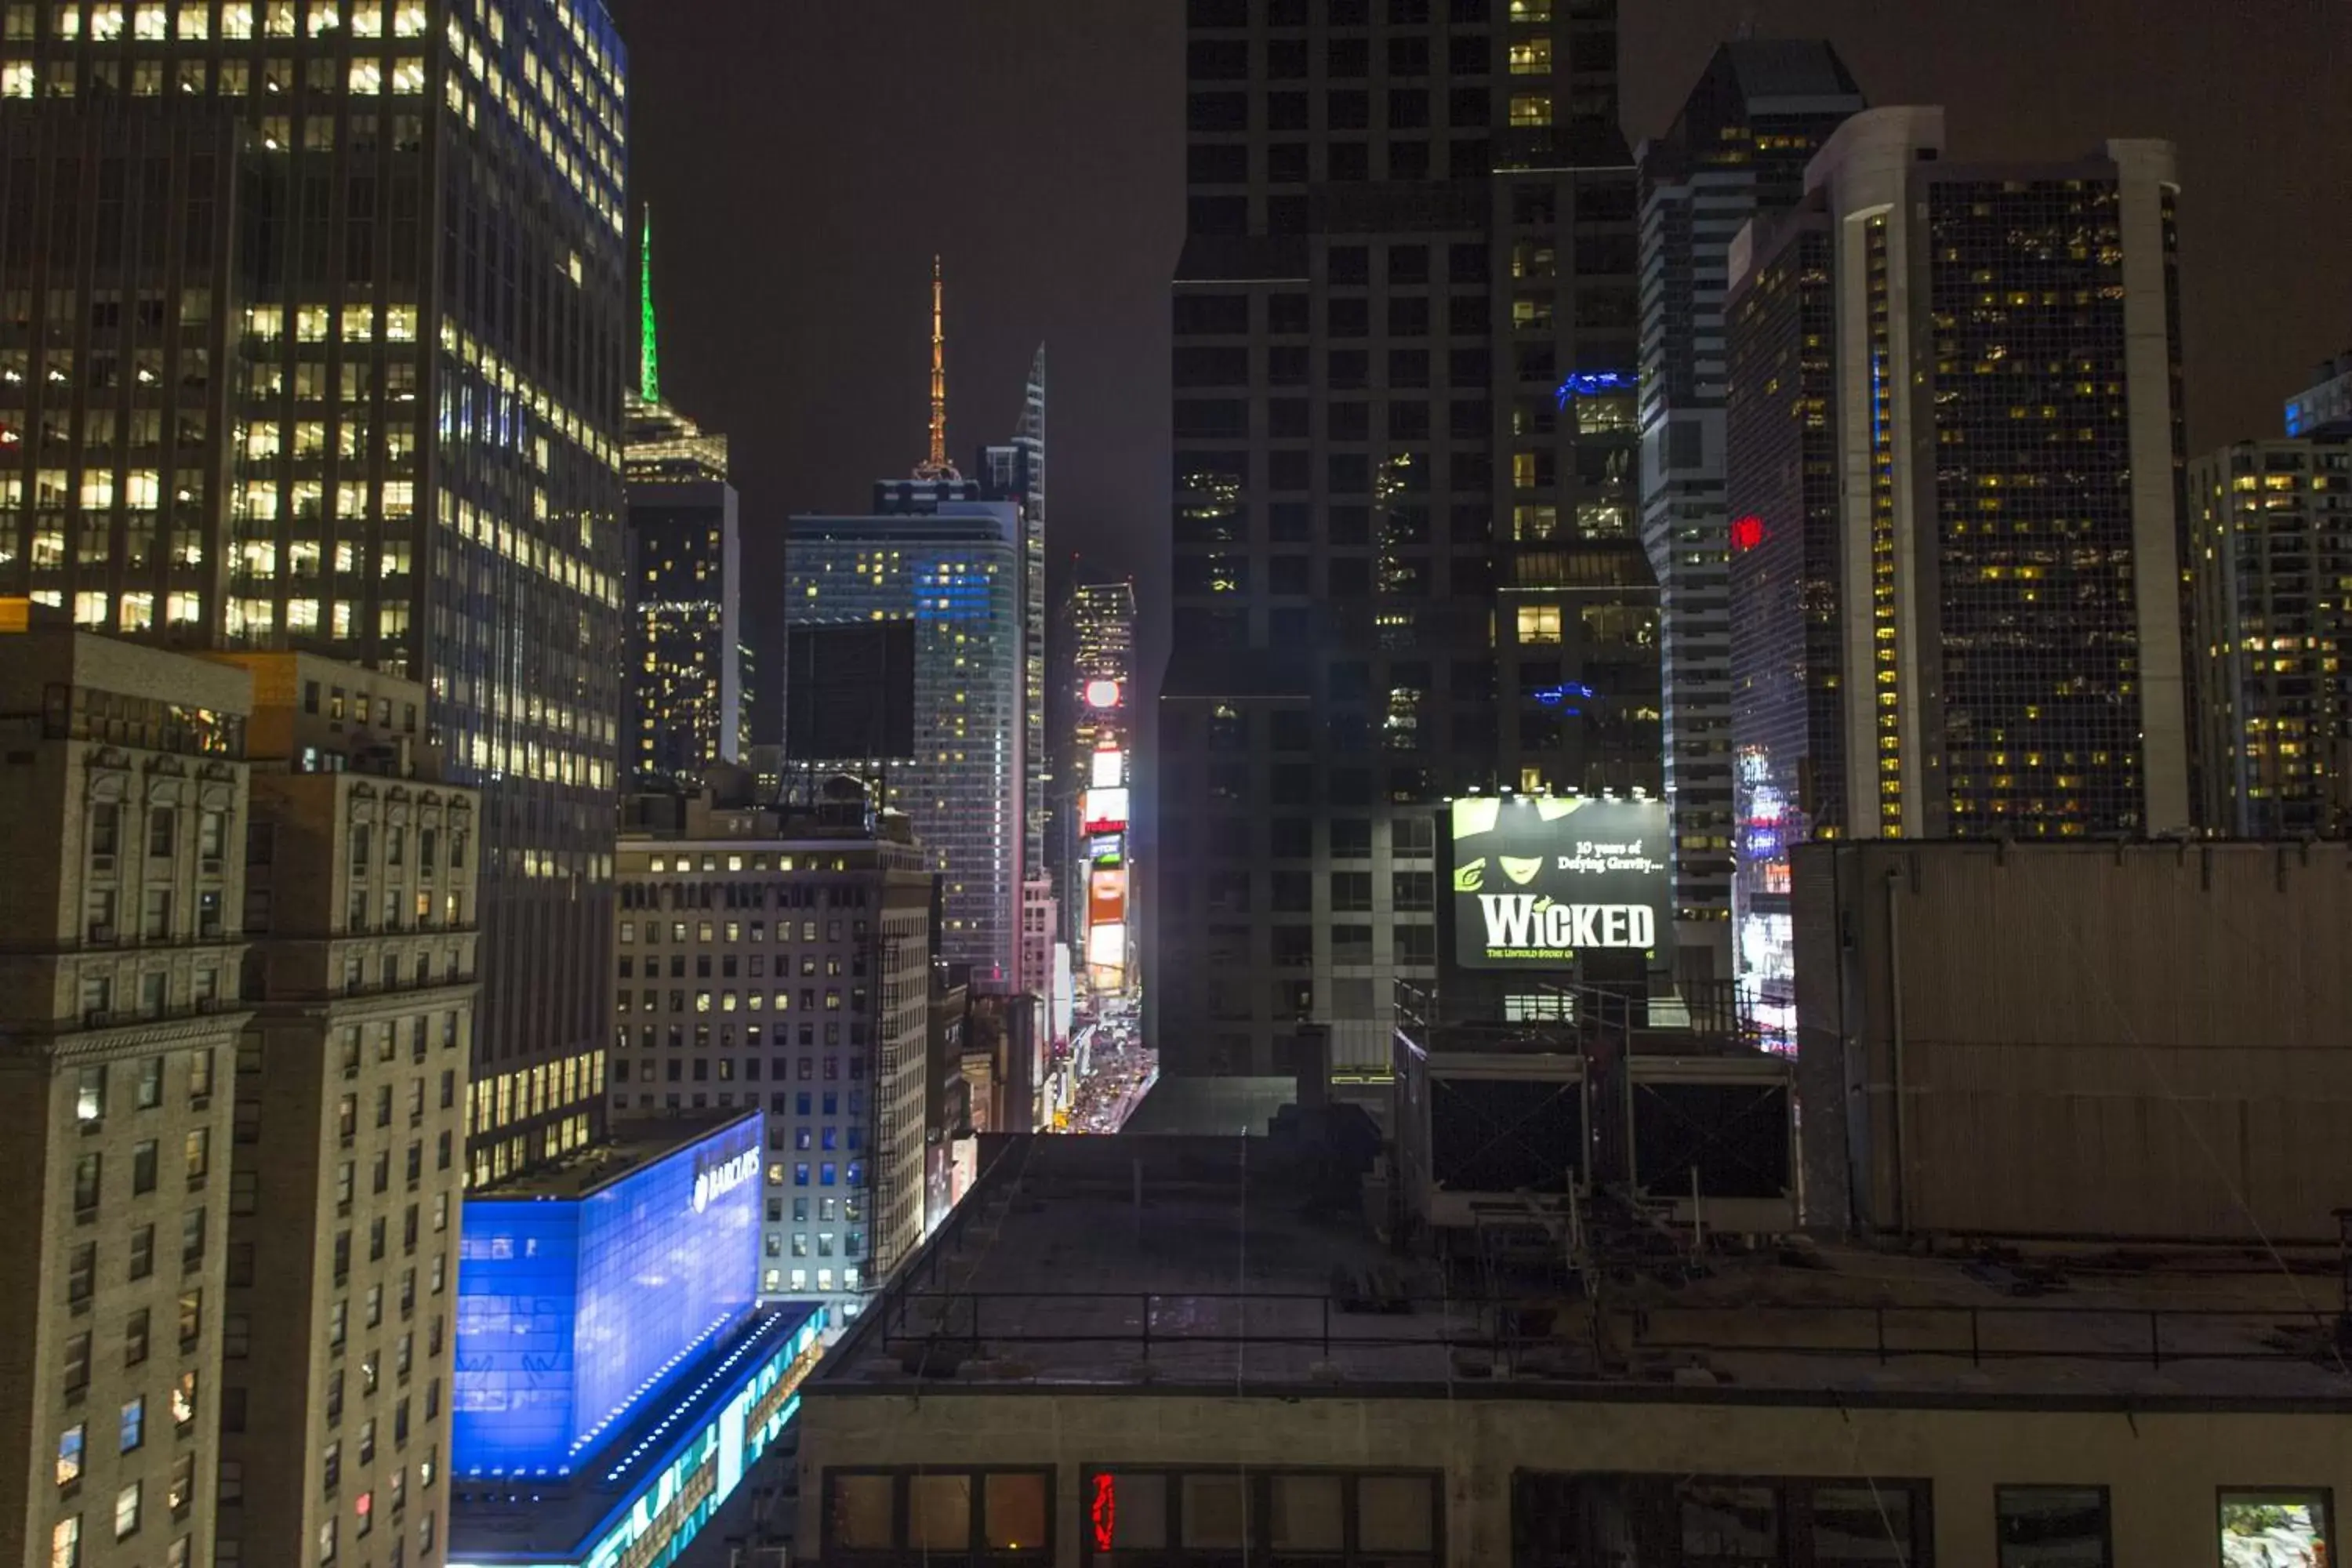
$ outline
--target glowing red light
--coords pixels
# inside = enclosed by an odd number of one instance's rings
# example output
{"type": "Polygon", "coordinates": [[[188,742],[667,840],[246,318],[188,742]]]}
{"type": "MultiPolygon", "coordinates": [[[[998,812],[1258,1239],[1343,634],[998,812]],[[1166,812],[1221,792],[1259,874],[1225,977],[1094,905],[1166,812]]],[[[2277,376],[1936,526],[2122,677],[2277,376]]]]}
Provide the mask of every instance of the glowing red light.
{"type": "Polygon", "coordinates": [[[1765,541],[1766,530],[1762,518],[1753,514],[1747,514],[1734,521],[1730,526],[1730,543],[1734,551],[1743,552],[1756,548],[1765,541]]]}
{"type": "Polygon", "coordinates": [[[1089,707],[1099,710],[1111,709],[1118,706],[1122,699],[1121,682],[1112,679],[1100,679],[1088,681],[1085,689],[1085,697],[1089,707]]]}
{"type": "Polygon", "coordinates": [[[1116,1480],[1112,1474],[1098,1474],[1095,1477],[1089,1515],[1095,1551],[1108,1552],[1114,1548],[1116,1530],[1116,1480]]]}

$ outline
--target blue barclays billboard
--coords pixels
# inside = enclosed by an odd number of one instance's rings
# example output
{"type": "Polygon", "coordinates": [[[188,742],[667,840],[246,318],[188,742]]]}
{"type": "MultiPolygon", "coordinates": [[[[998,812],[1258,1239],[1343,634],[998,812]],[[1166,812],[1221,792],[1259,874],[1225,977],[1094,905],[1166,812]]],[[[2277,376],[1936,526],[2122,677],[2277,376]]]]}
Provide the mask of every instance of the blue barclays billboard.
{"type": "Polygon", "coordinates": [[[761,1121],[754,1116],[730,1123],[579,1195],[561,1198],[486,1194],[464,1205],[453,1404],[453,1464],[460,1474],[567,1474],[646,1398],[743,1315],[755,1301],[759,1247],[761,1121]]]}

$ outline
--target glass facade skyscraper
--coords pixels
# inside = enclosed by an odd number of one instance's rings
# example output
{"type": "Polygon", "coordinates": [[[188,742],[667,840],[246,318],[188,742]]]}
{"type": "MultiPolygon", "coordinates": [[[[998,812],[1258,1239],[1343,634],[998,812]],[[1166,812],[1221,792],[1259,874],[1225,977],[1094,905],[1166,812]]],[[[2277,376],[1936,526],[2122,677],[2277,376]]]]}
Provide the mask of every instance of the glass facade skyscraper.
{"type": "Polygon", "coordinates": [[[793,516],[787,552],[785,619],[789,625],[851,625],[892,620],[914,622],[914,752],[910,759],[795,757],[793,765],[856,773],[879,784],[879,803],[904,811],[940,885],[940,958],[971,965],[976,980],[1008,983],[1017,970],[1023,850],[1024,632],[1020,611],[1024,567],[1020,510],[1014,502],[920,498],[910,494],[890,516],[793,516]]]}
{"type": "Polygon", "coordinates": [[[2352,433],[2238,443],[2196,460],[2189,471],[2190,562],[2195,590],[2196,709],[2201,731],[2200,809],[2207,827],[2242,838],[2343,837],[2352,826],[2352,433]]]}
{"type": "Polygon", "coordinates": [[[1661,788],[1656,591],[1636,534],[1636,181],[1619,121],[1614,0],[1452,0],[1444,5],[1201,3],[1189,8],[1187,236],[1174,286],[1172,649],[1158,716],[1158,854],[1148,1026],[1172,1073],[1276,1071],[1300,1019],[1328,1023],[1335,1061],[1388,1063],[1390,983],[1434,975],[1436,807],[1450,793],[1661,788]]]}
{"type": "MultiPolygon", "coordinates": [[[[1812,441],[1823,427],[1832,436],[1839,513],[1835,542],[1839,788],[1816,781],[1800,794],[1835,802],[1851,836],[1920,837],[2136,837],[2186,829],[2193,821],[2187,692],[2175,174],[2168,144],[2117,140],[2079,162],[1971,166],[1944,157],[1941,110],[1864,110],[1838,130],[1809,169],[1805,213],[1793,235],[1735,247],[1734,289],[1757,269],[1731,344],[1734,362],[1766,363],[1811,312],[1829,373],[1804,345],[1780,395],[1806,399],[1801,416],[1754,407],[1753,448],[1735,450],[1731,490],[1756,510],[1733,520],[1735,555],[1748,529],[1764,548],[1795,534],[1806,559],[1794,565],[1800,593],[1819,591],[1818,508],[1828,480],[1812,441]]],[[[1757,574],[1757,586],[1785,596],[1794,585],[1786,572],[1757,574]]],[[[1822,689],[1811,668],[1782,698],[1822,689]]]]}
{"type": "Polygon", "coordinates": [[[1758,220],[1732,247],[1726,307],[1728,390],[1724,416],[1724,460],[1734,828],[1738,871],[1733,891],[1734,957],[1748,1016],[1767,1040],[1783,1048],[1794,1043],[1794,954],[1790,848],[1802,839],[1840,837],[1845,831],[1840,714],[1843,645],[1838,582],[1839,504],[1829,226],[1824,214],[1809,212],[1758,220]]]}
{"type": "Polygon", "coordinates": [[[1864,102],[1850,73],[1825,42],[1747,39],[1720,47],[1670,128],[1641,149],[1643,540],[1662,592],[1666,783],[1675,821],[1678,961],[1686,973],[1728,977],[1737,761],[1732,742],[1733,635],[1728,614],[1731,513],[1724,503],[1727,351],[1724,309],[1727,251],[1749,217],[1793,204],[1802,194],[1805,165],[1828,134],[1864,102]]]}
{"type": "Polygon", "coordinates": [[[469,1124],[478,1177],[583,1143],[593,1132],[607,984],[622,582],[619,412],[625,331],[625,51],[594,0],[71,0],[10,11],[0,70],[0,420],[19,437],[0,464],[0,586],[68,610],[79,624],[180,646],[316,651],[425,683],[429,732],[455,781],[483,789],[481,996],[469,1124]]]}

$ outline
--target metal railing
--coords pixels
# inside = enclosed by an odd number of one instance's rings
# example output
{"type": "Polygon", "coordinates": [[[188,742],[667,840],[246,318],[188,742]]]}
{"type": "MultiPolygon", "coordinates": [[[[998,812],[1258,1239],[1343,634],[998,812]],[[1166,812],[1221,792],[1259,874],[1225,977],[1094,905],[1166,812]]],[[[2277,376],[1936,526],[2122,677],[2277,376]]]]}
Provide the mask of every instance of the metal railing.
{"type": "MultiPolygon", "coordinates": [[[[1910,1359],[1949,1361],[2075,1360],[2166,1366],[2189,1362],[2304,1362],[2352,1376],[2352,1363],[2335,1357],[2333,1313],[2295,1308],[2159,1308],[2060,1305],[1740,1304],[1717,1307],[1627,1303],[1606,1308],[1603,1319],[1627,1354],[1843,1358],[1886,1365],[1910,1359]]],[[[895,1350],[925,1346],[977,1356],[988,1348],[1033,1344],[1129,1346],[1141,1361],[1185,1345],[1306,1349],[1328,1361],[1335,1352],[1407,1349],[1513,1354],[1591,1349],[1586,1340],[1554,1333],[1555,1323],[1586,1321],[1587,1303],[1393,1295],[1344,1304],[1328,1293],[1256,1291],[1002,1291],[902,1288],[886,1305],[887,1341],[895,1350]]]]}

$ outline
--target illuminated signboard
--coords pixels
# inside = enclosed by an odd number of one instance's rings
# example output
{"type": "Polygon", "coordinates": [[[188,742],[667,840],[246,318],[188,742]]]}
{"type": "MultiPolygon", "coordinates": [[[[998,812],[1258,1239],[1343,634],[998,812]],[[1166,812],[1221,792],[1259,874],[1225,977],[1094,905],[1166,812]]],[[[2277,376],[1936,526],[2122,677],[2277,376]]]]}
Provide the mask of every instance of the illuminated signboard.
{"type": "Polygon", "coordinates": [[[1123,684],[1116,679],[1097,679],[1087,681],[1085,689],[1085,700],[1089,707],[1097,710],[1107,710],[1118,707],[1123,700],[1123,684]]]}
{"type": "MultiPolygon", "coordinates": [[[[823,1353],[822,1333],[831,1316],[824,1307],[803,1307],[804,1320],[778,1335],[739,1350],[711,1374],[736,1380],[721,1385],[723,1400],[706,1421],[680,1431],[667,1449],[631,1450],[600,1478],[614,1500],[584,1538],[562,1543],[512,1541],[502,1524],[496,1548],[478,1552],[463,1508],[454,1518],[450,1568],[487,1568],[490,1561],[511,1568],[527,1554],[534,1568],[625,1568],[628,1564],[668,1560],[692,1542],[798,1414],[800,1389],[823,1353]]],[[[545,1517],[552,1523],[564,1516],[551,1509],[545,1517]]]]}
{"type": "Polygon", "coordinates": [[[1097,869],[1090,872],[1088,910],[1090,927],[1123,921],[1126,910],[1127,886],[1125,871],[1120,869],[1097,869]]]}
{"type": "Polygon", "coordinates": [[[1126,956],[1126,934],[1123,923],[1106,923],[1092,926],[1087,932],[1087,957],[1090,967],[1117,969],[1124,964],[1126,956]]]}
{"type": "Polygon", "coordinates": [[[1116,788],[1125,783],[1123,752],[1118,748],[1101,748],[1092,754],[1089,784],[1091,788],[1101,789],[1116,788]]]}
{"type": "Polygon", "coordinates": [[[1128,826],[1129,807],[1129,793],[1125,787],[1102,789],[1088,789],[1082,797],[1081,813],[1083,830],[1089,835],[1123,832],[1128,826]]]}
{"type": "Polygon", "coordinates": [[[501,1196],[496,1188],[466,1201],[458,1288],[452,1458],[461,1474],[561,1476],[753,1304],[760,1247],[759,1118],[749,1115],[572,1197],[501,1196]]]}
{"type": "Polygon", "coordinates": [[[1671,940],[1667,808],[1664,802],[1522,796],[1457,799],[1449,809],[1455,963],[1467,969],[1559,968],[1591,950],[1627,950],[1654,954],[1671,940]]]}

